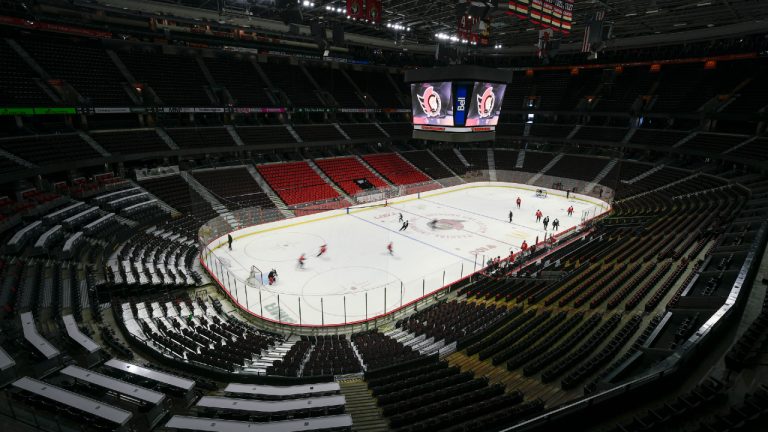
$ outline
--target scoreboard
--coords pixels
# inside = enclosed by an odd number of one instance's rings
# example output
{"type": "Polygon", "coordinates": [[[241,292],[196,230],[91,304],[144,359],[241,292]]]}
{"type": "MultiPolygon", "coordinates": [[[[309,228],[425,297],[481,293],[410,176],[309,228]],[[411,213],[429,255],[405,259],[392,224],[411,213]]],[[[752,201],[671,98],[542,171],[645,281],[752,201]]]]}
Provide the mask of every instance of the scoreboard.
{"type": "Polygon", "coordinates": [[[495,128],[498,123],[507,83],[511,78],[511,72],[472,66],[455,66],[457,67],[412,70],[406,72],[405,80],[411,84],[413,137],[419,139],[459,142],[491,140],[495,138],[495,128]]]}
{"type": "Polygon", "coordinates": [[[574,0],[510,0],[508,5],[509,9],[507,13],[529,21],[543,28],[549,28],[562,33],[570,33],[573,19],[573,12],[574,0]]]}

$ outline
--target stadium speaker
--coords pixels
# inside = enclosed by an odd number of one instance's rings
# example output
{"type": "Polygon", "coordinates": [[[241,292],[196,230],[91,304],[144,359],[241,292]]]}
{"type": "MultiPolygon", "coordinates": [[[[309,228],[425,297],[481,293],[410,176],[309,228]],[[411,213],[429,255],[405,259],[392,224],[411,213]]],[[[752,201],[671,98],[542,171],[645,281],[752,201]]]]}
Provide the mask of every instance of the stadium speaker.
{"type": "Polygon", "coordinates": [[[338,45],[342,45],[345,41],[345,36],[344,29],[343,25],[337,25],[333,27],[332,34],[332,38],[333,44],[338,45]]]}

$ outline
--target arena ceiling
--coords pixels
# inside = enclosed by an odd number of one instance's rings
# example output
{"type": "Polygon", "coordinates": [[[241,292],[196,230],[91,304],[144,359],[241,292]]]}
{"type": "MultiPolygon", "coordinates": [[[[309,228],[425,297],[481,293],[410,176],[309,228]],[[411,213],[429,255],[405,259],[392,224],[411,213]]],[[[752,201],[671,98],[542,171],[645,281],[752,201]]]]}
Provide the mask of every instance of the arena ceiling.
{"type": "MultiPolygon", "coordinates": [[[[765,20],[768,28],[768,9],[765,0],[575,0],[572,33],[562,36],[565,43],[580,40],[586,20],[597,10],[606,10],[606,22],[612,24],[612,36],[619,39],[645,35],[666,34],[765,20]]],[[[383,19],[381,27],[349,22],[342,11],[345,7],[346,0],[316,0],[305,2],[299,1],[305,25],[314,20],[343,24],[347,32],[370,36],[403,39],[413,43],[435,43],[435,33],[455,33],[457,25],[456,11],[458,0],[383,0],[383,19]],[[401,25],[403,30],[393,30],[386,27],[387,23],[401,25]]],[[[246,12],[254,16],[270,19],[281,19],[281,10],[275,0],[154,0],[159,3],[183,5],[235,14],[246,12]]],[[[538,35],[538,28],[529,22],[510,15],[498,14],[492,20],[491,43],[509,46],[530,45],[536,42],[538,35]]],[[[507,2],[501,0],[499,5],[506,6],[507,2]]]]}

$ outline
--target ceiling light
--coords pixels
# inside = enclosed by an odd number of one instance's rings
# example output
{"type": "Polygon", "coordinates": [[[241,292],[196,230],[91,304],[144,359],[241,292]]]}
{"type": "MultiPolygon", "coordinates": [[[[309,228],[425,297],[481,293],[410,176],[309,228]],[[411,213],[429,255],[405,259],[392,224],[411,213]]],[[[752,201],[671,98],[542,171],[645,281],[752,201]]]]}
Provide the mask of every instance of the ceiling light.
{"type": "Polygon", "coordinates": [[[652,10],[648,10],[644,13],[648,14],[657,13],[658,11],[658,9],[654,9],[652,10]]]}

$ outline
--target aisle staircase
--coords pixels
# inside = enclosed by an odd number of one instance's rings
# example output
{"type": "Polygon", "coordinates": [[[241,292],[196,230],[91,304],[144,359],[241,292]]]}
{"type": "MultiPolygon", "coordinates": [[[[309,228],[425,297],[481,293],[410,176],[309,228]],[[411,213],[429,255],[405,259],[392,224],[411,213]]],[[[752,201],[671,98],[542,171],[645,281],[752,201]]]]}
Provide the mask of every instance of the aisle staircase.
{"type": "Polygon", "coordinates": [[[382,416],[375,399],[364,381],[359,379],[344,381],[340,382],[341,391],[346,400],[346,412],[351,415],[353,423],[353,430],[357,432],[382,432],[389,431],[389,427],[387,422],[382,416]]]}
{"type": "Polygon", "coordinates": [[[349,201],[351,203],[355,202],[354,198],[353,198],[344,191],[330,178],[320,168],[312,159],[307,159],[306,161],[312,170],[316,172],[320,178],[321,178],[330,186],[342,197],[349,201]]]}
{"type": "Polygon", "coordinates": [[[515,166],[516,169],[522,169],[524,165],[525,155],[525,149],[521,149],[518,154],[517,160],[515,166]]]}
{"type": "Polygon", "coordinates": [[[552,160],[527,182],[528,185],[533,185],[537,181],[551,169],[564,155],[561,153],[555,156],[552,160]]]}
{"type": "Polygon", "coordinates": [[[495,156],[494,152],[492,148],[488,148],[487,151],[488,164],[489,178],[490,181],[497,181],[496,169],[495,164],[495,156]]]}
{"type": "Polygon", "coordinates": [[[606,177],[618,162],[618,159],[611,159],[601,171],[597,174],[595,178],[591,180],[585,188],[584,193],[589,194],[596,186],[601,181],[606,177]]]}
{"type": "Polygon", "coordinates": [[[249,164],[245,166],[247,170],[265,193],[275,205],[282,215],[287,218],[291,218],[295,216],[293,212],[289,210],[287,206],[266,181],[258,172],[253,165],[249,164]]]}

